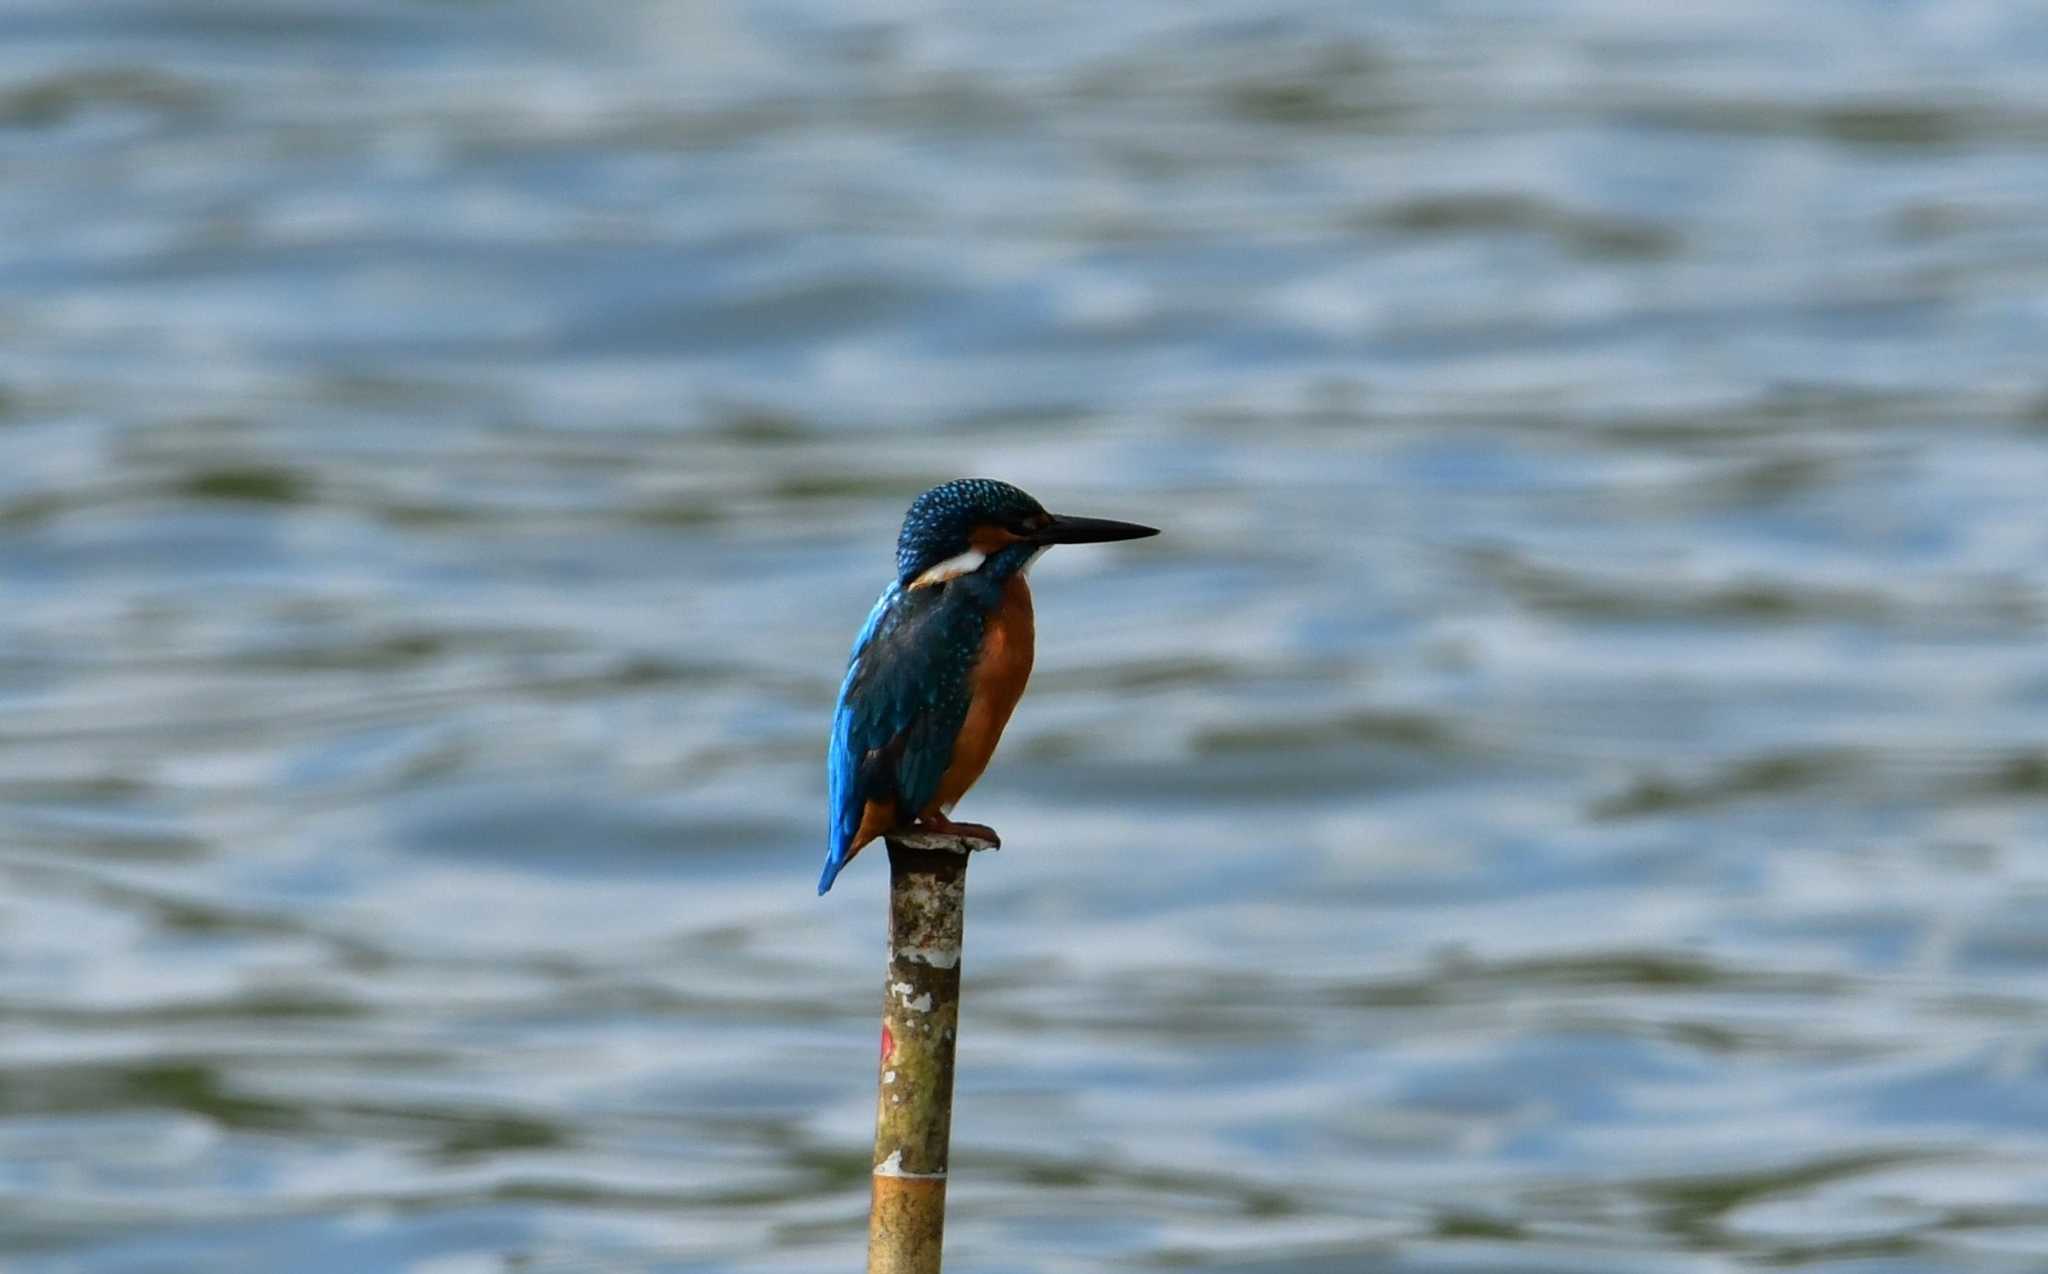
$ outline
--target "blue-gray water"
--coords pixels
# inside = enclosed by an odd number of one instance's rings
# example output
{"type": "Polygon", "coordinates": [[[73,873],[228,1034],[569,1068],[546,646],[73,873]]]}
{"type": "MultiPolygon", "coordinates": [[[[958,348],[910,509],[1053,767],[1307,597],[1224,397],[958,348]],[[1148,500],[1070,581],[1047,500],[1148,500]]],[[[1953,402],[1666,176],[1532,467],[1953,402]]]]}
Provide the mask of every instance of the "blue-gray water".
{"type": "Polygon", "coordinates": [[[1332,1274],[2038,1271],[2048,1264],[2048,27],[2038,6],[1983,2],[1279,4],[401,3],[396,0],[15,0],[0,10],[0,1266],[46,1272],[848,1271],[861,1261],[881,958],[882,864],[862,860],[820,901],[823,731],[847,643],[888,571],[895,520],[917,489],[958,473],[1008,477],[1060,508],[1158,523],[1161,540],[1058,552],[1039,566],[1040,670],[995,767],[958,813],[1002,828],[1007,849],[974,866],[948,1269],[993,1274],[1172,1268],[1332,1274]]]}

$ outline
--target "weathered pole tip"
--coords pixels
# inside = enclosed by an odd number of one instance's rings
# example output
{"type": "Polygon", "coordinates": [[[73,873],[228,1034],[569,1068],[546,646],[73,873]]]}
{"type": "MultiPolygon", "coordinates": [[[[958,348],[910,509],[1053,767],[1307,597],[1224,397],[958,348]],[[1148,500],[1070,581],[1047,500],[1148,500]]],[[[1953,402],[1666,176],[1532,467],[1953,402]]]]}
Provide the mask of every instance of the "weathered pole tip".
{"type": "Polygon", "coordinates": [[[888,845],[907,849],[954,853],[963,855],[986,850],[1000,849],[1000,841],[992,830],[980,829],[970,832],[956,825],[956,830],[936,831],[921,829],[908,829],[887,834],[885,838],[888,845]]]}

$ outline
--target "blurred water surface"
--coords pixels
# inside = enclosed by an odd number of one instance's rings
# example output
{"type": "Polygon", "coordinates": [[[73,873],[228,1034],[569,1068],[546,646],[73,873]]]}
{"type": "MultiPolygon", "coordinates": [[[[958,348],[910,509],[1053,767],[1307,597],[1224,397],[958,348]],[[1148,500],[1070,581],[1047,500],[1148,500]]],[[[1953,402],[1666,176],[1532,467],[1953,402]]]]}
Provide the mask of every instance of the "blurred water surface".
{"type": "Polygon", "coordinates": [[[949,1269],[1473,1272],[2038,1271],[2048,1259],[2048,273],[2048,17],[2018,3],[1875,3],[1038,4],[1006,14],[937,4],[14,0],[0,18],[0,1263],[21,1271],[846,1271],[860,1261],[881,950],[877,862],[819,901],[823,729],[847,642],[888,570],[895,519],[927,482],[969,472],[1009,477],[1060,508],[1158,523],[1159,541],[1055,554],[1039,567],[1040,671],[995,768],[960,812],[1003,828],[1009,848],[975,867],[949,1269]]]}

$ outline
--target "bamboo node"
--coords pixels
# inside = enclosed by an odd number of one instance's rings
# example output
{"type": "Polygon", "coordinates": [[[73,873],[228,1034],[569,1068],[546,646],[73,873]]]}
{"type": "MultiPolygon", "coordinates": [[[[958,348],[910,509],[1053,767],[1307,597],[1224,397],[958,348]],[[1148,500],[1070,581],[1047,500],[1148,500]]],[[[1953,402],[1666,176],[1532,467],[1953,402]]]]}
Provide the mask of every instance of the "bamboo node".
{"type": "Polygon", "coordinates": [[[910,1180],[945,1180],[948,1173],[943,1169],[932,1172],[916,1172],[905,1170],[901,1165],[901,1150],[891,1154],[889,1158],[873,1168],[873,1175],[910,1180]]]}

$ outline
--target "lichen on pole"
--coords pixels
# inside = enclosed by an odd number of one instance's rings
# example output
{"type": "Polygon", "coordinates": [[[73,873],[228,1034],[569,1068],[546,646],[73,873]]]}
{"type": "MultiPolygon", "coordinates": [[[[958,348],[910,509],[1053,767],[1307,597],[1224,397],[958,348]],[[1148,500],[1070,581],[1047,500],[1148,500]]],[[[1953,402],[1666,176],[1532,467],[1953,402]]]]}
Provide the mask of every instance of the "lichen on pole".
{"type": "Polygon", "coordinates": [[[936,1274],[940,1270],[959,1004],[966,868],[971,852],[995,847],[995,842],[969,834],[904,832],[887,839],[890,868],[889,956],[882,1025],[868,1261],[868,1274],[936,1274]]]}

